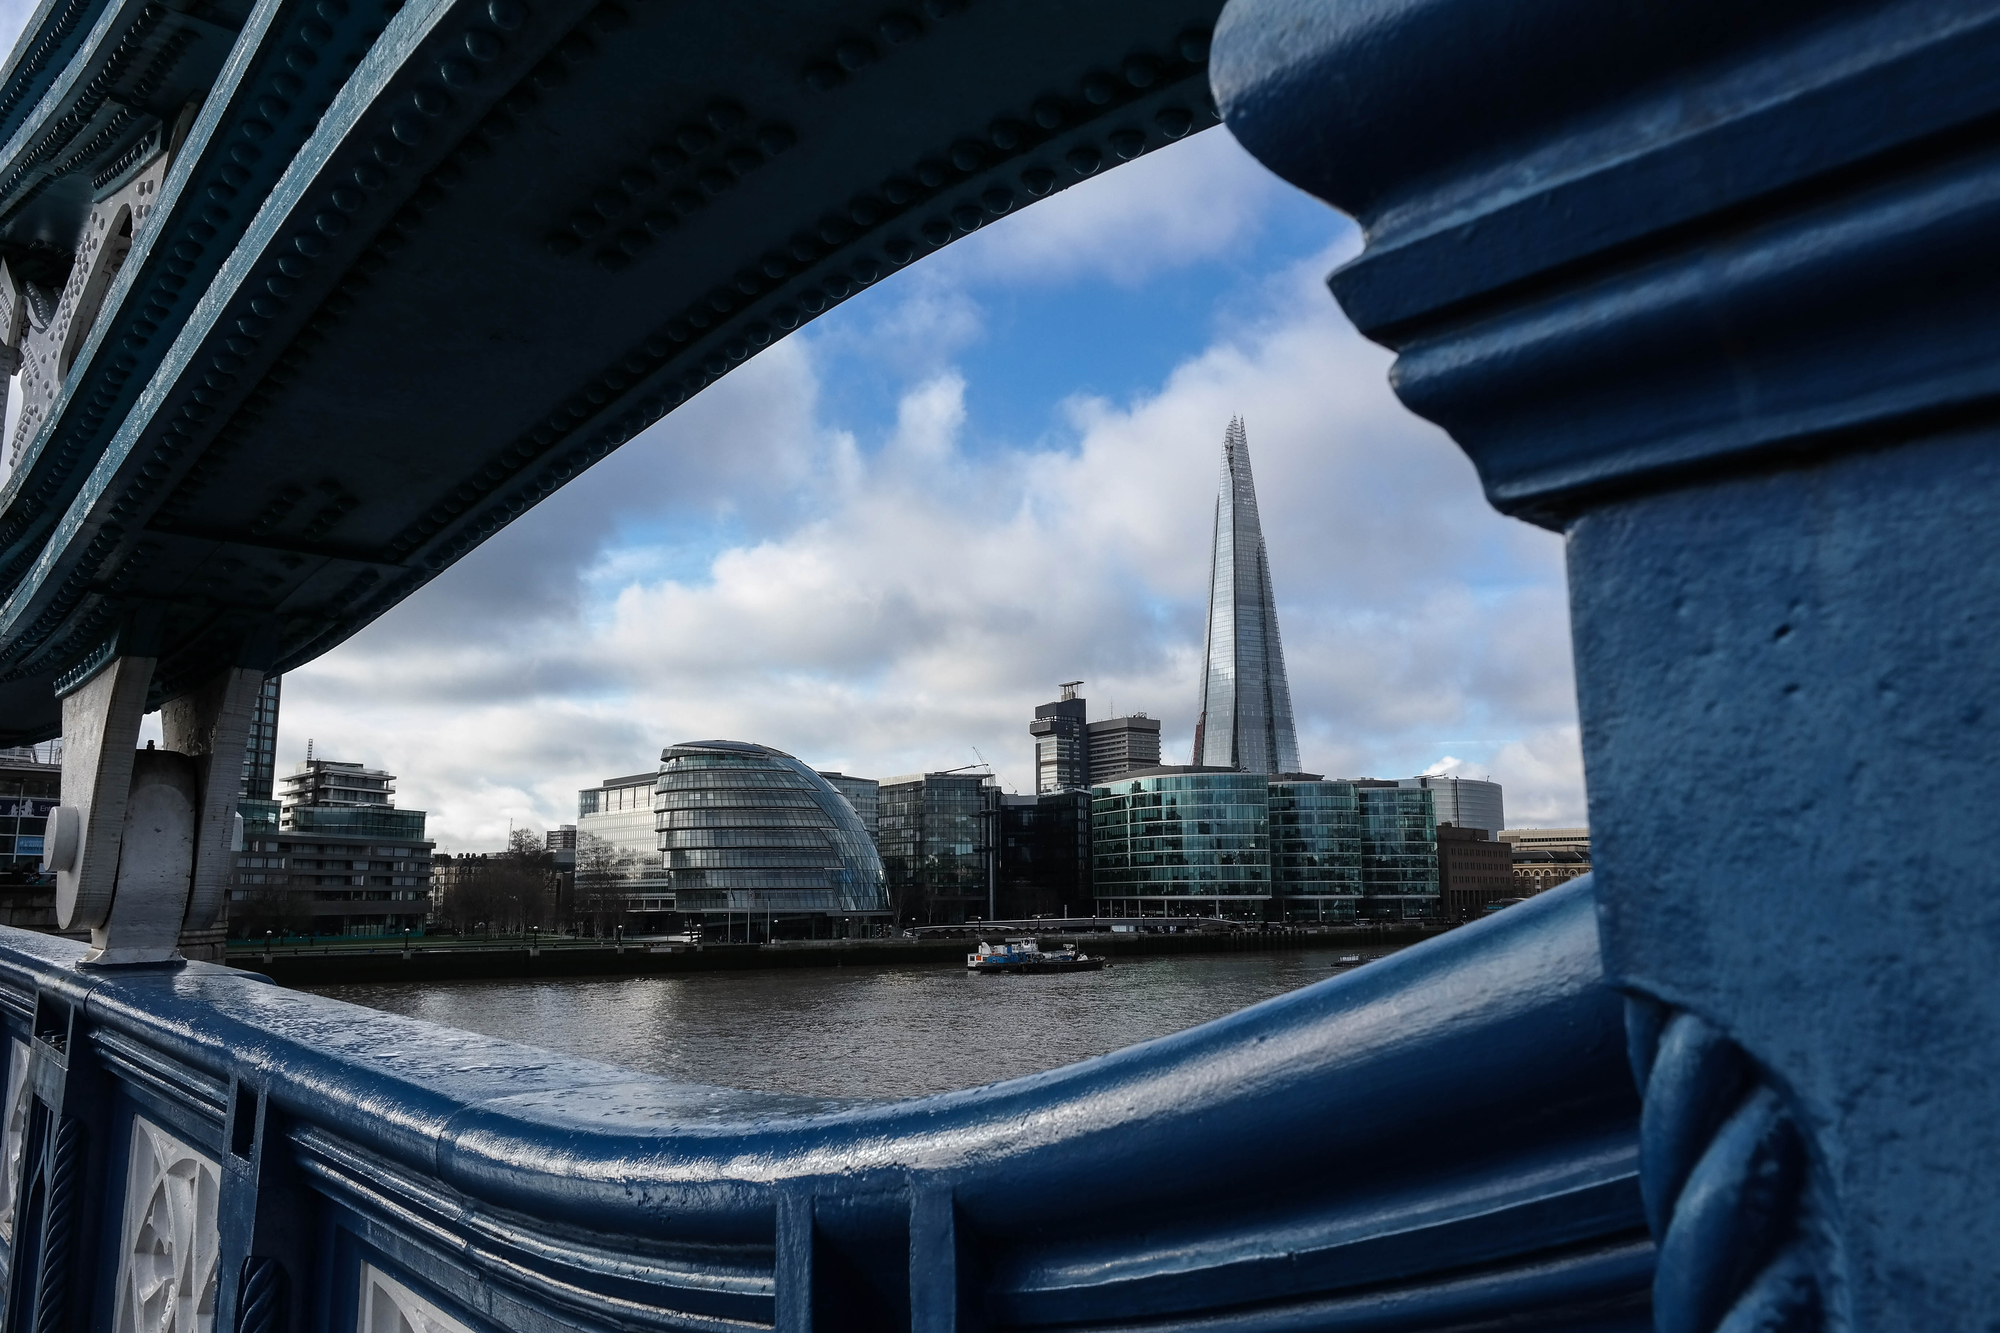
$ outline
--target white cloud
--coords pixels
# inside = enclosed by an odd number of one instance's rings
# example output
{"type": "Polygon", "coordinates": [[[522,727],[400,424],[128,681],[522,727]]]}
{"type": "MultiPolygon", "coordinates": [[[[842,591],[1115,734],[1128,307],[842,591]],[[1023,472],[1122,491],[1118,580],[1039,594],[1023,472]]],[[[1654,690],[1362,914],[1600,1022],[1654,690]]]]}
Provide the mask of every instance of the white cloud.
{"type": "Polygon", "coordinates": [[[939,257],[947,272],[1028,283],[1058,283],[1086,275],[1132,287],[1167,269],[1241,248],[1245,236],[1256,228],[1273,196],[1290,189],[1241,151],[1225,131],[1207,131],[1170,150],[1151,154],[1118,168],[1104,183],[1116,180],[1115,188],[1089,182],[1066,190],[990,227],[981,246],[956,248],[939,257]]]}
{"type": "Polygon", "coordinates": [[[624,450],[619,493],[635,511],[697,452],[726,438],[732,411],[752,411],[754,464],[704,472],[674,513],[705,513],[734,496],[784,518],[698,562],[676,561],[671,537],[625,539],[574,571],[570,603],[479,634],[456,616],[452,634],[432,633],[431,603],[455,601],[457,581],[485,588],[546,541],[528,530],[514,553],[488,547],[383,623],[291,678],[285,707],[288,749],[305,738],[398,768],[408,802],[430,807],[439,836],[464,846],[497,844],[508,818],[545,824],[568,819],[576,787],[653,764],[662,744],[708,735],[764,740],[821,765],[879,776],[991,759],[1012,787],[1028,783],[1025,719],[1058,681],[1083,676],[1096,711],[1144,709],[1164,719],[1172,759],[1189,745],[1211,513],[1222,424],[1238,410],[1247,417],[1308,765],[1339,774],[1418,772],[1435,758],[1437,737],[1474,737],[1477,761],[1509,785],[1510,810],[1581,819],[1558,539],[1491,514],[1458,450],[1395,403],[1385,385],[1386,356],[1347,327],[1318,282],[1333,256],[1322,254],[1275,279],[1262,306],[1134,402],[1072,401],[1073,437],[1056,447],[966,450],[966,371],[945,369],[908,387],[888,439],[861,442],[821,421],[810,341],[718,386],[691,407],[690,422],[624,450]]]}

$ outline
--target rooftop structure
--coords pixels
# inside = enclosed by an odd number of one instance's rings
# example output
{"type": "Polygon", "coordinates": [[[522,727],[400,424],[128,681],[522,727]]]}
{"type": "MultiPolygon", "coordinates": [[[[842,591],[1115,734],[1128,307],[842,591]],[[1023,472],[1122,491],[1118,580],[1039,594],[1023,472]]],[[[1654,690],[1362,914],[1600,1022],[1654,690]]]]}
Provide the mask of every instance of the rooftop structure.
{"type": "Polygon", "coordinates": [[[1434,793],[1437,823],[1449,823],[1460,829],[1473,828],[1482,829],[1488,839],[1498,838],[1504,826],[1504,810],[1502,785],[1491,781],[1441,775],[1425,775],[1401,780],[1400,786],[1428,789],[1434,793]]]}
{"type": "Polygon", "coordinates": [[[1215,505],[1207,636],[1192,763],[1256,773],[1288,773],[1300,768],[1291,699],[1279,633],[1269,563],[1259,517],[1244,423],[1233,417],[1225,433],[1219,491],[1215,505]]]}
{"type": "Polygon", "coordinates": [[[1556,828],[1528,828],[1504,829],[1497,834],[1498,840],[1512,844],[1516,847],[1588,852],[1590,848],[1590,831],[1588,827],[1560,827],[1556,828]]]}
{"type": "Polygon", "coordinates": [[[281,779],[280,805],[287,811],[296,806],[343,807],[393,806],[395,776],[384,771],[367,769],[363,764],[319,759],[300,761],[292,773],[281,779]]]}

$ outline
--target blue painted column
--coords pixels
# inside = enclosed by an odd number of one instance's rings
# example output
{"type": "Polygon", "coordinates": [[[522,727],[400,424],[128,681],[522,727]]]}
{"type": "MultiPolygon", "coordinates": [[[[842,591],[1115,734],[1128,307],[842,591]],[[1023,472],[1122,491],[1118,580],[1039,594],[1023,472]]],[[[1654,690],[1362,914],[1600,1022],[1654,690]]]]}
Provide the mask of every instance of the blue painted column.
{"type": "Polygon", "coordinates": [[[1609,973],[1628,995],[1649,1219],[1660,1245],[1655,1314],[1660,1330],[1986,1328],[2000,1307],[2000,1194],[2000,819],[1981,786],[2000,739],[2000,5],[1393,0],[1336,5],[1234,0],[1217,30],[1212,77],[1230,129],[1277,173],[1360,218],[1367,248],[1330,283],[1359,328],[1397,351],[1396,391],[1461,442],[1500,509],[1566,533],[1602,937],[1609,973]]]}

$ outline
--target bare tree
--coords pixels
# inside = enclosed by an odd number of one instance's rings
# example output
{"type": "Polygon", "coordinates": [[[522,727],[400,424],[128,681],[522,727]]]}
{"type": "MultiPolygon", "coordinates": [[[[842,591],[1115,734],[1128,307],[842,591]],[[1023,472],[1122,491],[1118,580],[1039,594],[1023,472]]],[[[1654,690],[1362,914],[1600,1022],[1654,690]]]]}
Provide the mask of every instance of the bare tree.
{"type": "Polygon", "coordinates": [[[310,932],[313,922],[306,895],[283,884],[265,884],[252,888],[247,898],[230,902],[228,909],[228,931],[233,937],[260,940],[267,931],[278,935],[310,932]]]}
{"type": "Polygon", "coordinates": [[[625,886],[646,865],[642,857],[592,833],[579,832],[576,845],[575,878],[575,911],[580,921],[588,923],[591,930],[599,936],[609,934],[625,910],[625,886]]]}

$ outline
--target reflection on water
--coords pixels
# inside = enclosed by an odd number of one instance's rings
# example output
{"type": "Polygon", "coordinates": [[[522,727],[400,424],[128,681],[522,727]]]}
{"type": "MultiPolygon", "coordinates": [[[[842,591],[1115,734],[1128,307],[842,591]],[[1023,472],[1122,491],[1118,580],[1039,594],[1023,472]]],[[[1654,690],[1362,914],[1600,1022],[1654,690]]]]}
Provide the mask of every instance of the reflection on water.
{"type": "MultiPolygon", "coordinates": [[[[1053,1068],[1197,1025],[1282,993],[1337,975],[1351,949],[1312,952],[1133,959],[1098,972],[1038,977],[974,976],[959,968],[924,966],[701,973],[669,976],[430,984],[358,984],[313,988],[334,998],[678,1079],[806,1095],[897,1098],[967,1087],[1053,1068]]],[[[1389,950],[1362,950],[1371,959],[1389,950]]]]}

